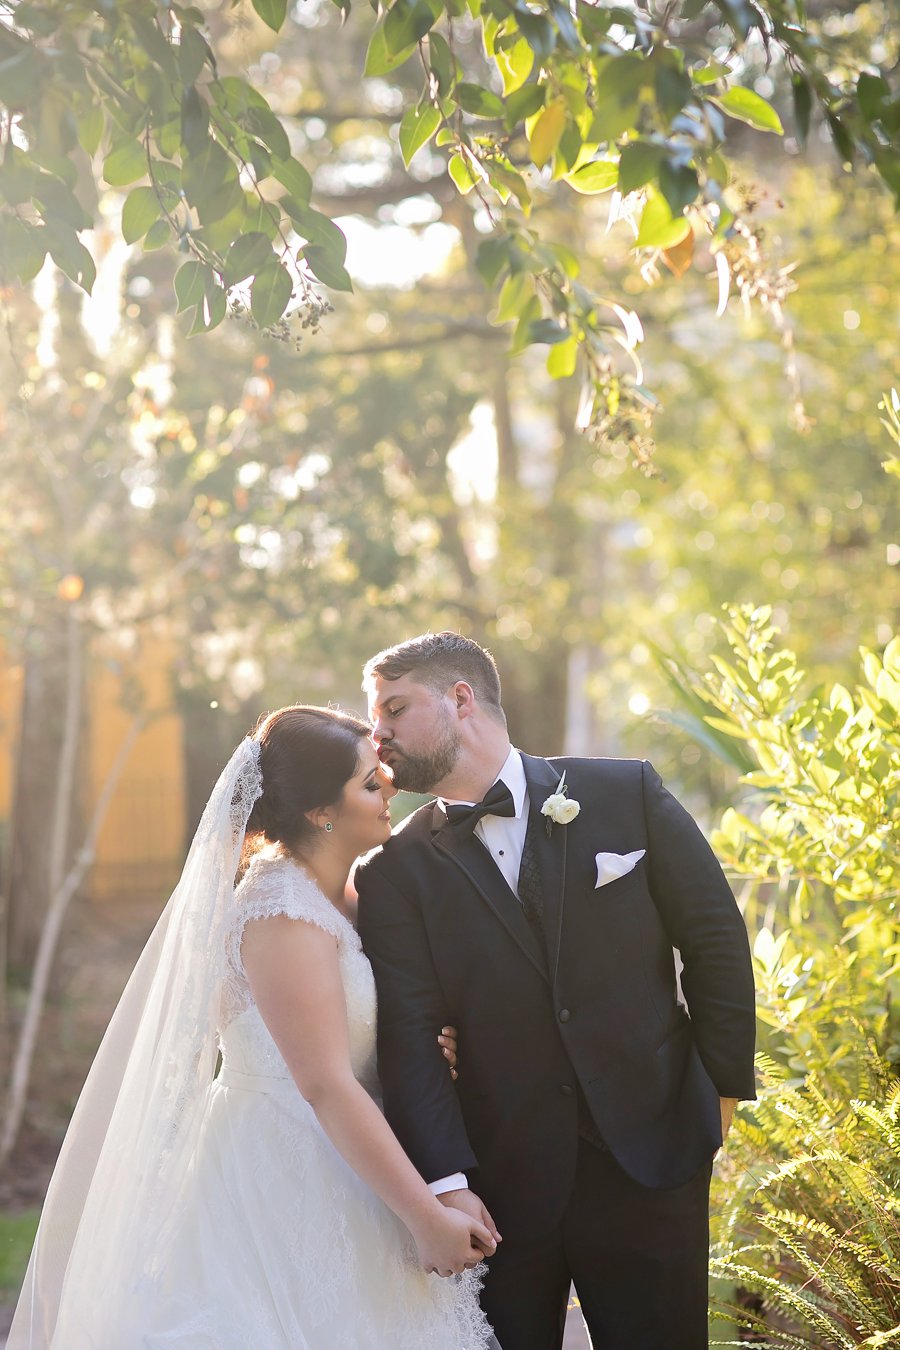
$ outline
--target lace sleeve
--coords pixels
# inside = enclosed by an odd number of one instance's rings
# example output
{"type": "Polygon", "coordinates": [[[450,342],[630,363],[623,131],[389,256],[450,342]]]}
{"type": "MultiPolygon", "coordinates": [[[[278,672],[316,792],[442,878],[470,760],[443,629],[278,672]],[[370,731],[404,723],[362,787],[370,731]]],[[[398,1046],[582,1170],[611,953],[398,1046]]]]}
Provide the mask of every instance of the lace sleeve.
{"type": "Polygon", "coordinates": [[[241,946],[246,925],[253,920],[281,915],[313,924],[331,935],[341,944],[357,936],[346,918],[340,914],[299,866],[288,860],[260,858],[253,861],[235,894],[235,915],[228,938],[228,960],[235,973],[243,976],[241,946]]]}

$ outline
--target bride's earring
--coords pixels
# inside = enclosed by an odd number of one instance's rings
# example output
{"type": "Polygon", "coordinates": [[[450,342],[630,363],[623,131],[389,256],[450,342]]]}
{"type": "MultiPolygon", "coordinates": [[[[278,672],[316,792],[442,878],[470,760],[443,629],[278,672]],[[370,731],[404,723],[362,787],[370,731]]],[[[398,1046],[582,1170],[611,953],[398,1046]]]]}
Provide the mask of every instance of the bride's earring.
{"type": "Polygon", "coordinates": [[[326,832],[332,832],[334,827],[331,822],[326,822],[324,828],[326,832]]]}

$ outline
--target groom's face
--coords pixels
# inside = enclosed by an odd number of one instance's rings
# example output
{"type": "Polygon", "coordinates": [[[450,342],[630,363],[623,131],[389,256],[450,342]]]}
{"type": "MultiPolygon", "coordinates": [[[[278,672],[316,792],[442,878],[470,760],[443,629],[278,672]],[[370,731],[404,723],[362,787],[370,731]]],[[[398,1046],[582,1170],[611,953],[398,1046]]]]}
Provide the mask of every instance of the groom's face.
{"type": "Polygon", "coordinates": [[[434,791],[455,767],[461,750],[461,736],[451,692],[440,693],[416,681],[410,674],[391,681],[376,677],[369,699],[369,714],[373,727],[373,736],[380,760],[390,768],[395,786],[404,790],[423,793],[434,791]]]}

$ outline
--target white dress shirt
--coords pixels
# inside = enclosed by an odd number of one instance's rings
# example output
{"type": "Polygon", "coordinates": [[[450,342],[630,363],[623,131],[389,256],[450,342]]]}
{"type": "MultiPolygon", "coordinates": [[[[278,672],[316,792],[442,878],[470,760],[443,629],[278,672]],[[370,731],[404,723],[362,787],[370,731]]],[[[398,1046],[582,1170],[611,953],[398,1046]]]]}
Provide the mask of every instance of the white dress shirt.
{"type": "MultiPolygon", "coordinates": [[[[501,873],[513,892],[517,894],[518,879],[527,828],[529,800],[525,775],[520,752],[512,747],[508,756],[494,782],[502,781],[509,789],[512,795],[516,813],[513,817],[485,815],[477,822],[474,832],[488,850],[501,873]]],[[[432,1194],[439,1195],[451,1190],[469,1188],[465,1173],[457,1173],[429,1184],[432,1194]]],[[[475,803],[448,799],[438,799],[443,808],[452,805],[475,805],[475,803]]]]}

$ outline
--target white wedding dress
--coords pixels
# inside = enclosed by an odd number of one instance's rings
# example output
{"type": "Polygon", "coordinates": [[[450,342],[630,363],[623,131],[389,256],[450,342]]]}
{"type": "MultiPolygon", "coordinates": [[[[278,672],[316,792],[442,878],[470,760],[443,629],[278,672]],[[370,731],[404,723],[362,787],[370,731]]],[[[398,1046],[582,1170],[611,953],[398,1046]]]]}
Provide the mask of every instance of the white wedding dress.
{"type": "Polygon", "coordinates": [[[494,1342],[478,1303],[479,1274],[472,1271],[450,1281],[422,1271],[408,1230],[342,1159],[296,1086],[251,997],[241,962],[241,939],[248,920],[281,914],[317,925],[336,938],[345,994],[353,1072],[374,1097],[378,1093],[375,1064],[376,1001],[374,979],[356,932],[300,867],[284,857],[255,857],[236,892],[234,914],[227,933],[227,958],[219,1021],[220,1073],[210,1089],[195,1159],[169,1231],[172,1245],[156,1254],[130,1304],[128,1320],[136,1337],[126,1334],[115,1345],[152,1350],[444,1350],[481,1350],[494,1342]]]}

